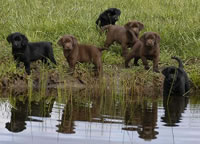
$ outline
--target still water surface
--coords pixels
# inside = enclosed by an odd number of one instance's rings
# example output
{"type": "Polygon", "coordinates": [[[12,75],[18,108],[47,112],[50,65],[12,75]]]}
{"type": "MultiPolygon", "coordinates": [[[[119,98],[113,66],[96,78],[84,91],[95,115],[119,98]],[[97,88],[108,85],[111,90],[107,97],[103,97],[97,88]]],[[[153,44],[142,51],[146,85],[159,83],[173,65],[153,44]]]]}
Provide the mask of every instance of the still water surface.
{"type": "Polygon", "coordinates": [[[124,104],[116,97],[112,99],[111,96],[75,98],[75,97],[71,100],[64,98],[53,97],[31,98],[32,99],[22,96],[12,97],[2,97],[0,100],[0,144],[80,144],[188,144],[192,143],[196,144],[200,143],[200,94],[191,95],[189,99],[183,97],[170,99],[167,107],[167,100],[162,98],[156,98],[133,100],[124,104]]]}

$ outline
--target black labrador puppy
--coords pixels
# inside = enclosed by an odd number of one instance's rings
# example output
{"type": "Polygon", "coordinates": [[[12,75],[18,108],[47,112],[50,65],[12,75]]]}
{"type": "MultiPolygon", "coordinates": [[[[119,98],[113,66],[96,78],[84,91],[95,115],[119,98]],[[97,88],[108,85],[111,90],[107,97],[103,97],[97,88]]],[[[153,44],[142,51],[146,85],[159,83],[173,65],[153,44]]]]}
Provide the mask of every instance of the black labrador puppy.
{"type": "Polygon", "coordinates": [[[186,72],[184,71],[184,67],[181,60],[175,56],[171,58],[174,59],[178,61],[179,65],[179,67],[178,68],[174,66],[170,66],[166,68],[162,71],[162,74],[165,76],[163,88],[163,96],[167,96],[171,95],[178,96],[182,96],[187,92],[188,92],[190,87],[189,80],[189,79],[186,72]]]}
{"type": "Polygon", "coordinates": [[[51,60],[55,65],[56,63],[53,53],[52,44],[51,42],[35,42],[33,43],[29,42],[26,36],[18,32],[14,33],[12,33],[7,37],[7,41],[12,44],[12,54],[14,57],[14,59],[17,63],[17,65],[15,66],[19,67],[19,63],[22,62],[24,63],[25,69],[28,75],[30,74],[30,64],[32,61],[41,60],[45,63],[47,63],[47,58],[51,60]]]}
{"type": "Polygon", "coordinates": [[[113,24],[111,25],[115,25],[115,22],[118,21],[119,17],[121,13],[121,11],[119,9],[115,8],[110,8],[106,10],[102,13],[101,13],[96,21],[96,25],[100,27],[100,28],[106,25],[113,24]]]}

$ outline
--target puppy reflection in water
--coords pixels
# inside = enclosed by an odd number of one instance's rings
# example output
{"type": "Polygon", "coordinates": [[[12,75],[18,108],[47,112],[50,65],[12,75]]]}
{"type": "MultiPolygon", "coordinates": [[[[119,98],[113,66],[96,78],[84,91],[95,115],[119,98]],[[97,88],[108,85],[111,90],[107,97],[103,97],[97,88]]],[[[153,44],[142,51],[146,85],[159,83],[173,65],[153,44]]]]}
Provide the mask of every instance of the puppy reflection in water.
{"type": "Polygon", "coordinates": [[[168,97],[164,97],[163,100],[163,106],[165,110],[164,116],[160,118],[162,119],[162,122],[165,122],[165,126],[179,126],[176,124],[181,122],[181,120],[182,114],[186,108],[188,103],[188,98],[186,97],[181,96],[179,97],[170,97],[168,100],[168,97]]]}
{"type": "Polygon", "coordinates": [[[26,98],[23,99],[25,100],[22,100],[18,98],[16,98],[15,106],[11,108],[11,115],[10,122],[6,122],[5,126],[9,131],[14,132],[16,133],[21,132],[26,129],[26,121],[43,122],[42,120],[41,120],[30,118],[30,116],[41,117],[48,117],[52,116],[50,114],[52,111],[53,106],[55,99],[51,99],[51,101],[50,101],[45,98],[44,98],[39,101],[34,101],[28,102],[30,101],[26,98]]]}
{"type": "Polygon", "coordinates": [[[139,135],[139,137],[145,140],[149,140],[156,139],[158,134],[159,134],[157,130],[156,132],[157,126],[157,104],[158,106],[157,102],[149,103],[146,101],[142,102],[144,103],[139,103],[137,102],[129,104],[127,108],[126,107],[125,119],[125,123],[126,127],[122,128],[123,130],[132,131],[137,131],[137,132],[139,135]],[[149,106],[150,105],[152,106],[149,106]]]}

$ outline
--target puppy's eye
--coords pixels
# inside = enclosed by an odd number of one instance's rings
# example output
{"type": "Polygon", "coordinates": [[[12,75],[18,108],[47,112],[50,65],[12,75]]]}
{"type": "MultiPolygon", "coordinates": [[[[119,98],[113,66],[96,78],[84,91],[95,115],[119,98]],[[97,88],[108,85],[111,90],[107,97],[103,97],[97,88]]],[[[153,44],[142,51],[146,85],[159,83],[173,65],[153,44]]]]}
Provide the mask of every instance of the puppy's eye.
{"type": "Polygon", "coordinates": [[[18,37],[15,37],[14,39],[15,41],[19,41],[22,40],[18,37]]]}

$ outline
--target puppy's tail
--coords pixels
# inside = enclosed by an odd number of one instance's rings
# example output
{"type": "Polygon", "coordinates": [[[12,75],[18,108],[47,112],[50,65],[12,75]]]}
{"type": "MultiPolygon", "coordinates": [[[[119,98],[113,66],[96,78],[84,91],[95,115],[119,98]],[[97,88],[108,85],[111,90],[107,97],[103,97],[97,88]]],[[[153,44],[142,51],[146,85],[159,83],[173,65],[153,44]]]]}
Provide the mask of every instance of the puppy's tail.
{"type": "Polygon", "coordinates": [[[181,59],[177,58],[179,57],[173,56],[170,58],[177,60],[179,64],[179,68],[183,69],[184,67],[182,62],[181,59]]]}

